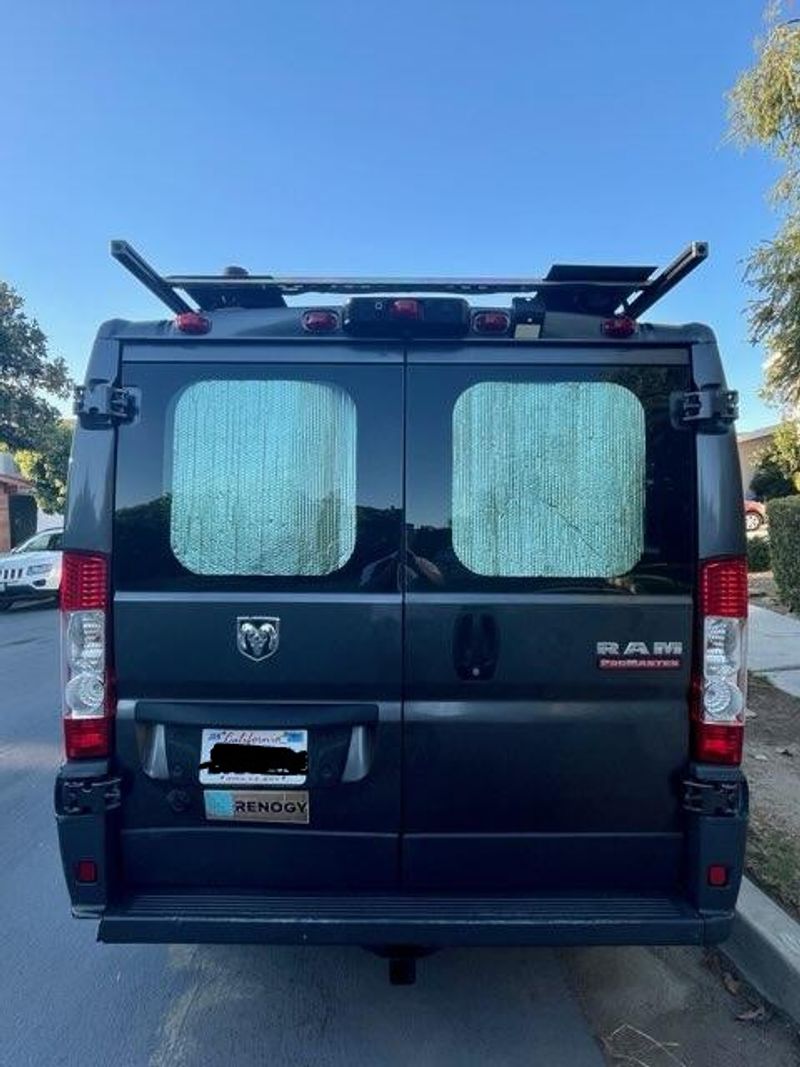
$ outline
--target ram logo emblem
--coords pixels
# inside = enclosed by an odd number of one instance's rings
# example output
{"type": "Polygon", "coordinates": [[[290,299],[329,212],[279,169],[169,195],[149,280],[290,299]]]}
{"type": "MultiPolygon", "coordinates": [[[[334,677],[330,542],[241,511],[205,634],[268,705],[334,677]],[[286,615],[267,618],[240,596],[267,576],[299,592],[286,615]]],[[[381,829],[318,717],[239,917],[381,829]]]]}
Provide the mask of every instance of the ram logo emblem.
{"type": "Polygon", "coordinates": [[[237,646],[242,655],[255,661],[263,660],[272,656],[278,650],[280,619],[276,617],[238,617],[236,625],[237,646]]]}

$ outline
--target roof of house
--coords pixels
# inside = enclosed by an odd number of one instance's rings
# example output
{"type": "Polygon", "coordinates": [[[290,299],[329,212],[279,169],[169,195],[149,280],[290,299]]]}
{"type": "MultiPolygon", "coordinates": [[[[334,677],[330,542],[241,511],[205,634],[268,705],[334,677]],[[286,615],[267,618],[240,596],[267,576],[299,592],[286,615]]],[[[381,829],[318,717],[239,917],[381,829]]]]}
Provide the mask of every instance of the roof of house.
{"type": "Polygon", "coordinates": [[[0,483],[7,484],[17,487],[25,488],[29,487],[31,483],[23,476],[18,467],[11,454],[0,450],[0,483]]]}
{"type": "Polygon", "coordinates": [[[741,443],[754,440],[757,440],[771,436],[779,428],[779,424],[769,426],[750,431],[737,434],[737,441],[741,443]]]}

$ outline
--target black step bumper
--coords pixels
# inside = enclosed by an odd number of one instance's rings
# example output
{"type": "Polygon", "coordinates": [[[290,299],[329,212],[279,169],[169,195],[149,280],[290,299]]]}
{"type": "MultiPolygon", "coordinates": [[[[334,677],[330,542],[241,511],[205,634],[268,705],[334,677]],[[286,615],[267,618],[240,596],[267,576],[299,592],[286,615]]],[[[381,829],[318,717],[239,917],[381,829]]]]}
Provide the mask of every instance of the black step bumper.
{"type": "Polygon", "coordinates": [[[464,946],[675,944],[708,944],[722,942],[729,932],[734,912],[701,914],[683,899],[670,897],[608,896],[470,896],[371,894],[330,895],[294,893],[154,892],[135,894],[107,908],[100,921],[98,940],[117,943],[255,943],[381,946],[385,945],[464,946]]]}

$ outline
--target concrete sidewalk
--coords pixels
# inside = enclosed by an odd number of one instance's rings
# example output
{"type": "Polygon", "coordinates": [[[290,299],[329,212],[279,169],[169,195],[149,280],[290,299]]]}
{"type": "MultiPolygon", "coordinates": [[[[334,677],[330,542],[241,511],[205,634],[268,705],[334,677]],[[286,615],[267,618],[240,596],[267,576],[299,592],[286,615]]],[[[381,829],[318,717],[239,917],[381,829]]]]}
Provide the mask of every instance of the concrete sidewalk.
{"type": "Polygon", "coordinates": [[[781,614],[751,603],[748,632],[748,661],[749,669],[764,676],[777,687],[792,695],[800,697],[800,620],[792,616],[781,614]]]}
{"type": "MultiPolygon", "coordinates": [[[[800,1023],[800,923],[745,877],[738,899],[737,913],[731,938],[722,947],[723,952],[762,995],[789,1015],[796,1023],[800,1023]]],[[[800,621],[795,617],[781,614],[751,603],[748,632],[748,668],[788,694],[800,697],[800,621]]]]}

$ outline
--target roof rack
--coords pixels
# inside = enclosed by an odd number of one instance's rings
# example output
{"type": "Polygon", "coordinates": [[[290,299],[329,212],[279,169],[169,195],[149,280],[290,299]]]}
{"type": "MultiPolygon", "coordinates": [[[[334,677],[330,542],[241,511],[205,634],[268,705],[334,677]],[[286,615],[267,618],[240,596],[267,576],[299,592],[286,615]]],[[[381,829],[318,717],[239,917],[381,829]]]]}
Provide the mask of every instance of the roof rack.
{"type": "Polygon", "coordinates": [[[636,318],[651,307],[708,257],[707,242],[692,242],[673,262],[653,277],[655,266],[554,265],[545,277],[475,278],[370,278],[290,277],[249,274],[240,268],[230,268],[221,276],[189,275],[162,276],[125,240],[113,240],[110,253],[173,312],[180,313],[196,309],[175,290],[182,290],[203,312],[224,308],[270,308],[286,306],[284,297],[310,293],[359,295],[403,292],[465,294],[536,293],[548,311],[568,311],[600,315],[623,314],[636,318]]]}

